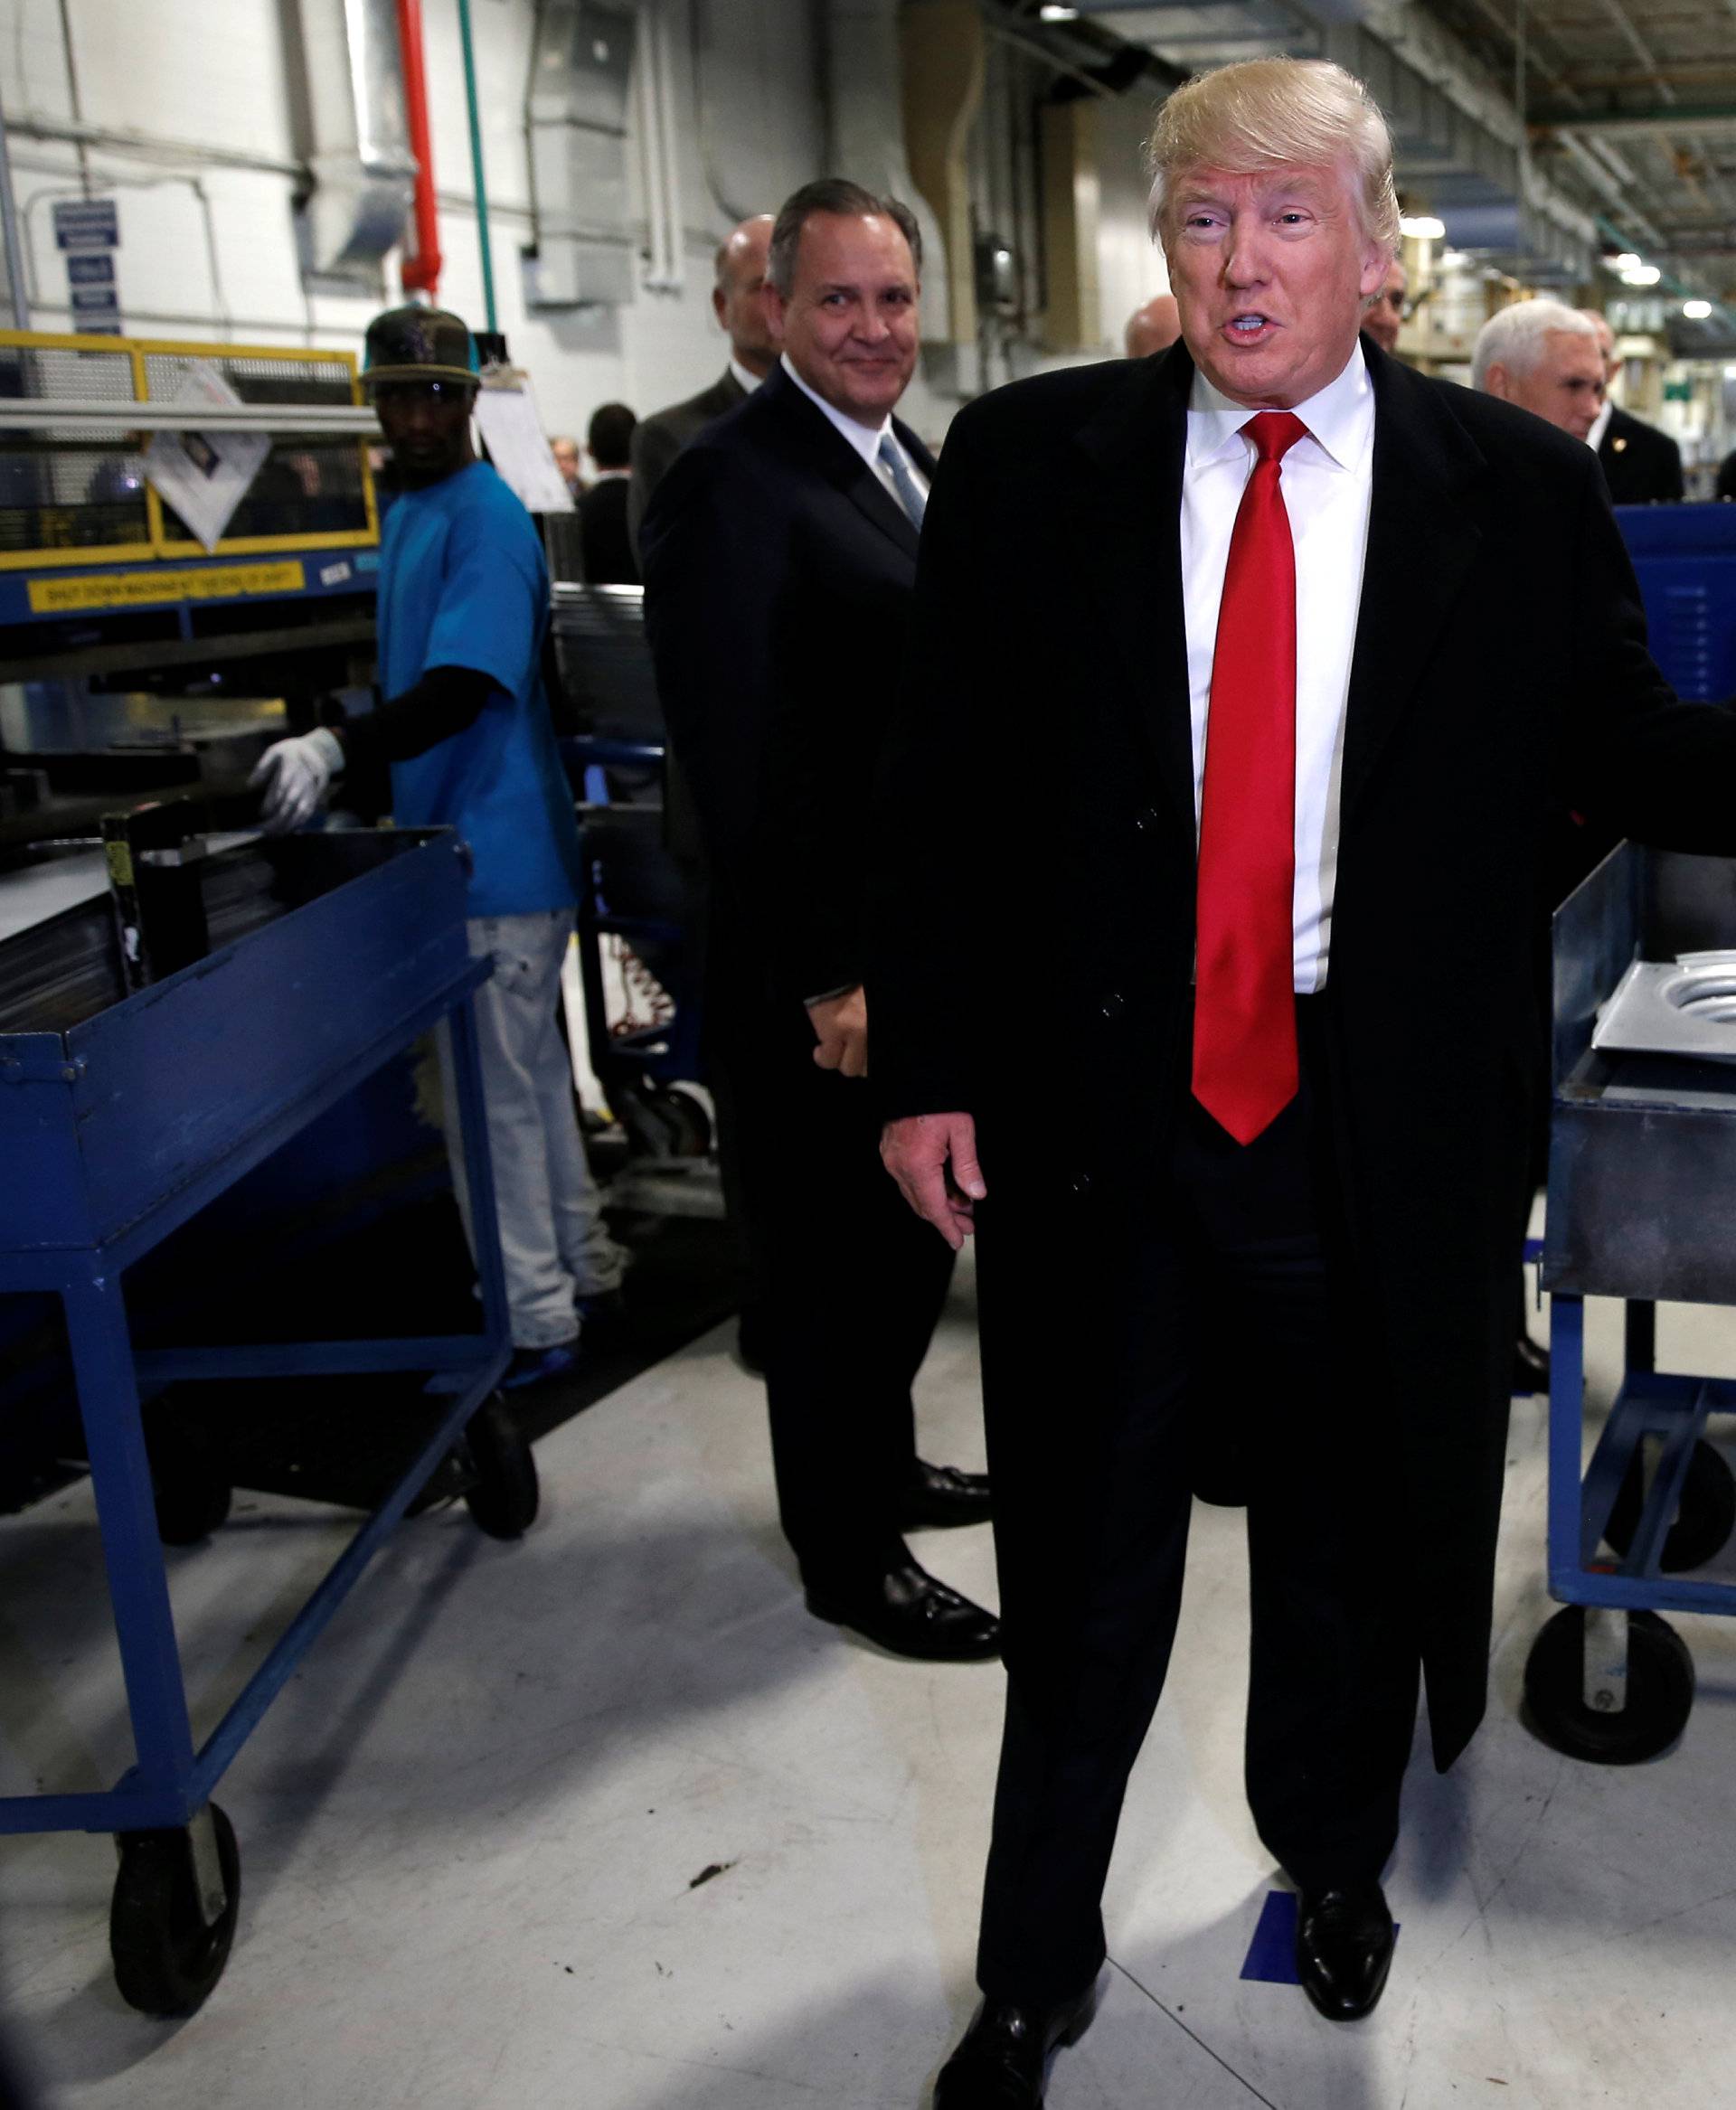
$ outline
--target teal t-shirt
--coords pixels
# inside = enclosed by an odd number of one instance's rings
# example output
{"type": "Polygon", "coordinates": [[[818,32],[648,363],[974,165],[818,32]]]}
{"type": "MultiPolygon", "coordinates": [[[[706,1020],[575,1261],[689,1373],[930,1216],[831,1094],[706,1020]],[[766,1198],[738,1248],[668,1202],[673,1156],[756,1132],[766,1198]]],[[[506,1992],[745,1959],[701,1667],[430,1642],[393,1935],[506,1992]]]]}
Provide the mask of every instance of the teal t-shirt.
{"type": "Polygon", "coordinates": [[[467,910],[475,918],[569,908],[578,900],[581,866],[572,796],[559,758],[540,668],[550,598],[543,552],[532,518],[490,466],[477,461],[430,487],[405,492],[392,506],[383,529],[378,590],[379,677],[385,696],[401,696],[436,666],[460,666],[490,675],[495,686],[475,723],[416,757],[391,764],[394,816],[401,826],[454,826],[470,846],[474,861],[467,910]]]}

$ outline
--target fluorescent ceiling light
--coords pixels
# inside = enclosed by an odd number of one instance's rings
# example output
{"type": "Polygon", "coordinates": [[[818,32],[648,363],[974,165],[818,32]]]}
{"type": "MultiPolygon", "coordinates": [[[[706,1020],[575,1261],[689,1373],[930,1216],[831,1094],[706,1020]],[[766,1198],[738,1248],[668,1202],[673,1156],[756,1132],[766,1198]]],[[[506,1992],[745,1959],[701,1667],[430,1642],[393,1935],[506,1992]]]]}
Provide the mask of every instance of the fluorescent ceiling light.
{"type": "Polygon", "coordinates": [[[1052,23],[1070,22],[1077,19],[1080,12],[1076,7],[1060,5],[1044,5],[1039,10],[1039,20],[1052,23]]]}
{"type": "Polygon", "coordinates": [[[1658,267],[1641,264],[1625,270],[1621,274],[1624,283],[1636,287],[1646,287],[1658,284],[1662,275],[1658,267]]]}
{"type": "Polygon", "coordinates": [[[1616,256],[1612,260],[1612,267],[1616,271],[1622,273],[1641,268],[1644,259],[1634,252],[1624,252],[1616,256]]]}
{"type": "Polygon", "coordinates": [[[1405,216],[1401,219],[1401,232],[1407,239],[1435,240],[1444,238],[1446,231],[1444,222],[1435,216],[1405,216]]]}
{"type": "Polygon", "coordinates": [[[1708,319],[1712,312],[1712,303],[1703,299],[1690,299],[1683,304],[1682,314],[1687,319],[1698,321],[1708,319]]]}

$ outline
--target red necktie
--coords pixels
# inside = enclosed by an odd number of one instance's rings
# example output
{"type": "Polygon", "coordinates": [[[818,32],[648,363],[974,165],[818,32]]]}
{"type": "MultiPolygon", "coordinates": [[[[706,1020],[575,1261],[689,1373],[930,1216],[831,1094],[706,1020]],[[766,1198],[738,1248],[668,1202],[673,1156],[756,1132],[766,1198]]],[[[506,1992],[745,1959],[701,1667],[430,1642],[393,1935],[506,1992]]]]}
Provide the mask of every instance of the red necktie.
{"type": "Polygon", "coordinates": [[[1280,486],[1281,457],[1307,429],[1288,411],[1260,413],[1245,426],[1258,454],[1235,520],[1224,577],[1210,695],[1197,875],[1196,984],[1192,1083],[1193,1094],[1221,1126],[1244,1145],[1260,1135],[1297,1094],[1298,1077],[1293,983],[1296,652],[1296,594],[1293,545],[1280,486]]]}

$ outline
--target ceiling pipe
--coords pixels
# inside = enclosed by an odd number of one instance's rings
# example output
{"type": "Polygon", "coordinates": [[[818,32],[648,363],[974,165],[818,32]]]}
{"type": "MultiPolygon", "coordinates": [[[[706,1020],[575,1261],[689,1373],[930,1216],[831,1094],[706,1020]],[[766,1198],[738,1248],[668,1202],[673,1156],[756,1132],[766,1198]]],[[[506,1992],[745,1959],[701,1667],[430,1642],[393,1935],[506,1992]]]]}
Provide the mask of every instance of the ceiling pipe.
{"type": "Polygon", "coordinates": [[[499,332],[496,315],[486,187],[470,0],[458,0],[461,52],[463,62],[476,215],[486,328],[492,336],[499,332]]]}
{"type": "Polygon", "coordinates": [[[20,332],[31,329],[31,316],[25,281],[25,259],[12,179],[10,155],[4,112],[0,109],[0,235],[3,239],[9,297],[14,325],[20,332]]]}
{"type": "Polygon", "coordinates": [[[437,195],[429,108],[421,0],[397,0],[397,17],[401,51],[410,143],[416,165],[413,195],[412,241],[405,246],[400,278],[406,293],[425,293],[432,302],[437,297],[443,261],[439,247],[437,195]]]}

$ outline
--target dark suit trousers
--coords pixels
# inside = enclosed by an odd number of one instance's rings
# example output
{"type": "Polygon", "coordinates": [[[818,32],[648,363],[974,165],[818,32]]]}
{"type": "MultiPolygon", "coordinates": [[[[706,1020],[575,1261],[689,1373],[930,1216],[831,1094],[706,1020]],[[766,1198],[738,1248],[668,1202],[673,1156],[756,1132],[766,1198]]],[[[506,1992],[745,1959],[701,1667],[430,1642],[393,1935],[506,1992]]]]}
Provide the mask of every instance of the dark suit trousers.
{"type": "Polygon", "coordinates": [[[896,1508],[917,1465],[911,1390],[948,1289],[953,1257],[937,1233],[912,1214],[878,1158],[878,1125],[866,1082],[820,1070],[812,1060],[815,1037],[800,1007],[726,1019],[712,1041],[712,1066],[734,1129],[736,1171],[760,1294],[773,1458],[782,1526],[809,1587],[848,1590],[904,1558],[896,1508]]]}
{"type": "Polygon", "coordinates": [[[1418,1699],[1417,1650],[1402,1619],[1382,1482],[1379,1401],[1368,1399],[1336,1286],[1344,1276],[1324,1131],[1316,1000],[1301,1000],[1304,1083],[1300,1097],[1253,1145],[1240,1147],[1190,1099],[1179,1111],[1161,1190],[1139,1208],[1117,1286],[1133,1309],[1102,1314],[1119,1344],[1103,1363],[1112,1396],[1092,1409],[1099,1465],[1050,1493],[1046,1514],[1022,1494],[1028,1475],[1000,1468],[990,1387],[990,1465],[996,1476],[996,1534],[1003,1568],[1024,1572],[1046,1545],[1093,1549],[1073,1613],[1026,1652],[1009,1596],[1007,1710],[984,1902],[978,1978],[991,1998],[1045,2002],[1073,1994],[1096,1973],[1105,1954],[1100,1900],[1127,1779],[1162,1690],[1181,1605],[1194,1451],[1237,1441],[1246,1473],[1253,1634],[1245,1756],[1248,1796],[1262,1842],[1299,1884],[1378,1874],[1392,1850],[1418,1699]],[[1054,1502],[1091,1504],[1090,1515],[1057,1513],[1054,1502]]]}

